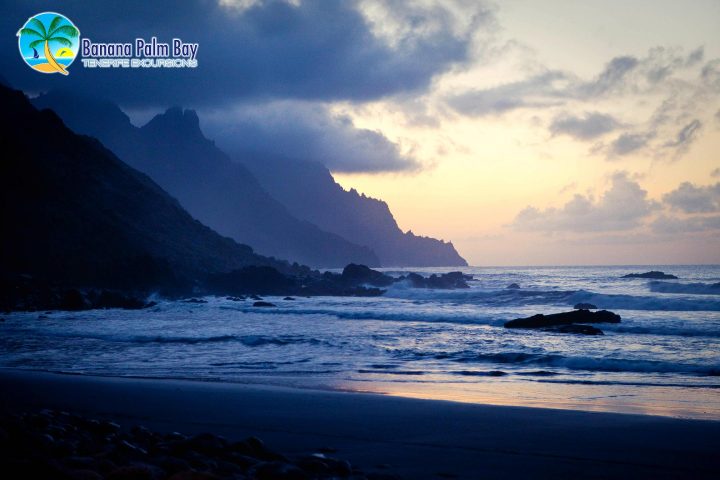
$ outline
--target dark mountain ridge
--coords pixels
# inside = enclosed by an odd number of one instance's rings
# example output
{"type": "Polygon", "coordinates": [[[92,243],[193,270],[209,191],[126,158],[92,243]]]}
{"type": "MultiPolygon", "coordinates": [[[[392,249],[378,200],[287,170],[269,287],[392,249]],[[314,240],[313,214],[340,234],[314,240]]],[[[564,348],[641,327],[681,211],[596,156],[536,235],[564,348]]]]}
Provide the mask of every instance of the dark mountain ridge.
{"type": "Polygon", "coordinates": [[[280,203],[269,195],[245,166],[234,162],[202,134],[196,112],[174,107],[155,117],[141,129],[132,125],[128,117],[114,104],[100,100],[82,98],[61,92],[52,92],[34,99],[32,103],[41,108],[50,108],[57,112],[74,131],[97,137],[125,162],[148,175],[178,200],[189,213],[213,229],[242,243],[250,245],[261,253],[320,267],[340,267],[352,262],[378,266],[380,261],[371,249],[355,244],[336,234],[324,231],[307,221],[297,219],[280,203]]]}
{"type": "Polygon", "coordinates": [[[323,229],[368,246],[377,254],[383,267],[394,267],[467,266],[467,262],[460,256],[451,243],[429,237],[417,236],[410,231],[404,232],[400,229],[386,202],[360,194],[354,188],[347,191],[334,180],[330,171],[323,165],[317,162],[286,158],[253,152],[237,154],[237,158],[244,162],[265,188],[297,217],[309,221],[323,229]]]}
{"type": "Polygon", "coordinates": [[[289,273],[293,268],[288,263],[254,254],[253,249],[220,235],[193,218],[172,198],[147,176],[126,165],[94,138],[78,135],[69,130],[55,113],[49,110],[37,111],[23,94],[0,85],[0,97],[3,106],[0,116],[0,139],[4,152],[0,167],[0,220],[4,231],[0,238],[0,269],[3,274],[23,274],[68,285],[142,289],[173,285],[186,287],[195,279],[214,272],[226,272],[249,265],[267,265],[289,273]]]}
{"type": "Polygon", "coordinates": [[[148,174],[178,199],[189,212],[219,232],[256,248],[259,252],[318,266],[335,267],[353,262],[374,266],[464,266],[468,264],[457,252],[452,243],[402,232],[385,202],[361,195],[354,190],[346,191],[336,182],[326,167],[316,162],[282,158],[257,152],[234,155],[235,163],[202,134],[196,112],[173,107],[138,129],[118,106],[103,100],[83,98],[60,92],[51,92],[33,100],[35,105],[55,110],[76,131],[97,137],[129,164],[148,174]]]}

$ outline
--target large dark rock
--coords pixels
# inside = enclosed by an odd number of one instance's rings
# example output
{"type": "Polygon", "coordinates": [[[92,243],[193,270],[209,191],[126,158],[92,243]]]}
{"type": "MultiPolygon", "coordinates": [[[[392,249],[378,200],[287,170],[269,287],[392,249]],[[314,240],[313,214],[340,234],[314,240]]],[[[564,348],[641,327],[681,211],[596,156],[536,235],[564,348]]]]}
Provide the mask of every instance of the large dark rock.
{"type": "Polygon", "coordinates": [[[612,312],[605,310],[594,312],[587,310],[575,310],[573,311],[547,315],[539,314],[526,318],[517,319],[509,321],[504,324],[505,328],[524,328],[528,329],[554,327],[554,326],[578,324],[599,323],[618,323],[622,320],[620,316],[612,312]]]}
{"type": "Polygon", "coordinates": [[[350,285],[363,285],[365,284],[380,287],[388,286],[394,282],[393,278],[378,271],[371,269],[365,265],[349,264],[343,270],[341,277],[343,281],[350,285]]]}
{"type": "Polygon", "coordinates": [[[451,289],[464,288],[470,288],[466,281],[473,278],[472,276],[466,275],[461,272],[457,271],[439,275],[433,274],[428,277],[424,277],[416,273],[410,273],[404,277],[400,277],[397,281],[407,280],[415,288],[451,289]]]}
{"type": "Polygon", "coordinates": [[[257,301],[253,303],[253,307],[276,307],[276,305],[270,302],[262,301],[257,301]]]}
{"type": "Polygon", "coordinates": [[[631,273],[623,276],[622,278],[635,278],[656,279],[678,279],[678,277],[674,275],[665,273],[660,271],[650,271],[643,273],[631,273]]]}

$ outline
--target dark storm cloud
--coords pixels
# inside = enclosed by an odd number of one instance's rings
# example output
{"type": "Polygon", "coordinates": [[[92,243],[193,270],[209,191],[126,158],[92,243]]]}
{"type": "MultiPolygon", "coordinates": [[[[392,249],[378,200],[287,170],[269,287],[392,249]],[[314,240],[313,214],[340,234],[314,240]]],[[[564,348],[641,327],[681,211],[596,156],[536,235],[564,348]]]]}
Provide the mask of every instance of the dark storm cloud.
{"type": "Polygon", "coordinates": [[[321,162],[333,172],[372,172],[405,171],[418,169],[419,165],[415,160],[400,153],[398,146],[379,132],[357,128],[349,117],[332,115],[322,106],[307,103],[282,102],[253,106],[246,106],[208,116],[203,122],[203,130],[212,132],[219,145],[225,150],[232,153],[247,151],[259,152],[321,162]]]}
{"type": "Polygon", "coordinates": [[[616,119],[609,115],[598,112],[585,112],[583,116],[568,114],[563,114],[555,117],[550,126],[550,132],[554,135],[565,134],[580,140],[591,140],[610,132],[618,128],[620,124],[616,119]]]}
{"type": "Polygon", "coordinates": [[[330,100],[366,100],[427,87],[433,75],[467,58],[469,38],[443,29],[418,37],[395,48],[373,35],[365,19],[351,2],[302,1],[297,7],[283,2],[265,2],[242,12],[222,7],[214,0],[195,0],[186,2],[133,0],[118,2],[89,2],[76,0],[59,3],[43,1],[17,2],[4,6],[0,24],[1,38],[12,38],[27,18],[41,11],[56,10],[71,18],[84,36],[96,42],[131,42],[137,37],[157,36],[160,41],[170,42],[174,37],[199,44],[198,69],[85,69],[73,64],[70,76],[40,75],[24,65],[13,48],[2,49],[4,72],[10,83],[27,91],[39,91],[62,87],[112,99],[127,106],[179,104],[197,106],[253,98],[296,98],[330,100]]]}

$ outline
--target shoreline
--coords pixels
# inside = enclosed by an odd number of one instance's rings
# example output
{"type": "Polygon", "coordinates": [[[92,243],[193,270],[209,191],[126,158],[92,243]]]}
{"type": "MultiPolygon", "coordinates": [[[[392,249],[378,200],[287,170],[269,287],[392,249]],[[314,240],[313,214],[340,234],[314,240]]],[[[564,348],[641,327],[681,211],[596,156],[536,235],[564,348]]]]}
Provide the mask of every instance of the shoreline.
{"type": "Polygon", "coordinates": [[[270,386],[199,381],[134,379],[1,369],[0,382],[4,394],[0,404],[5,409],[52,408],[143,425],[162,432],[179,431],[190,434],[208,431],[232,440],[255,435],[261,437],[271,448],[290,454],[306,454],[324,446],[338,450],[336,455],[369,472],[378,465],[407,478],[502,478],[527,476],[530,471],[534,478],[567,478],[573,476],[607,478],[711,478],[720,466],[720,421],[691,420],[654,416],[475,404],[405,398],[377,394],[310,390],[270,386]]]}
{"type": "MultiPolygon", "coordinates": [[[[182,377],[159,377],[136,375],[119,375],[23,368],[0,366],[0,376],[5,372],[28,372],[32,374],[44,374],[85,378],[132,380],[156,382],[185,382],[202,384],[213,384],[264,389],[275,389],[313,393],[341,393],[446,402],[470,405],[597,413],[647,416],[681,420],[720,421],[718,405],[711,405],[712,397],[699,404],[698,398],[677,399],[672,403],[667,403],[674,392],[665,392],[662,397],[645,397],[639,402],[623,401],[621,397],[635,397],[637,394],[624,394],[620,391],[608,392],[608,385],[604,383],[570,383],[542,380],[484,381],[482,394],[463,392],[454,385],[395,384],[387,381],[367,382],[357,382],[354,389],[350,382],[341,383],[323,382],[300,384],[289,384],[279,379],[289,377],[277,377],[277,381],[269,382],[267,377],[249,377],[243,380],[233,379],[182,377]],[[572,399],[579,394],[591,396],[572,399]],[[446,391],[436,387],[450,387],[446,391]],[[662,398],[664,402],[658,402],[658,398],[662,398]]],[[[611,386],[655,390],[708,390],[711,394],[718,395],[716,387],[684,385],[624,384],[618,383],[611,386]]]]}

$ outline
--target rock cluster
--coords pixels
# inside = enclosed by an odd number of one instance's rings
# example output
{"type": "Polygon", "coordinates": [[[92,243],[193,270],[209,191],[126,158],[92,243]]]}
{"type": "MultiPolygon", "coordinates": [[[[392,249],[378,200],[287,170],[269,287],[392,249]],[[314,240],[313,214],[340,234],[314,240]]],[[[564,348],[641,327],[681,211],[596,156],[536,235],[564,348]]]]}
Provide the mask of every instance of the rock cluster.
{"type": "Polygon", "coordinates": [[[320,452],[291,459],[266,447],[262,441],[253,437],[235,443],[210,433],[188,436],[177,433],[161,434],[140,426],[127,430],[112,422],[95,420],[64,412],[44,410],[38,413],[0,416],[0,460],[4,478],[75,480],[199,480],[226,479],[291,480],[320,479],[389,480],[400,478],[394,475],[371,473],[365,474],[346,461],[329,457],[320,452]]]}

